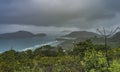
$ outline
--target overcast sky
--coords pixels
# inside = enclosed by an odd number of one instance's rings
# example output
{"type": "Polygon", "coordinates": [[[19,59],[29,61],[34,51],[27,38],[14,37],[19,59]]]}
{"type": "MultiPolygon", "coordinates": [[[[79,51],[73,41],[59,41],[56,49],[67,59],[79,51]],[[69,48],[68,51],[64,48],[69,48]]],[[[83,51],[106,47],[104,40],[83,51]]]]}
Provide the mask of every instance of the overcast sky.
{"type": "Polygon", "coordinates": [[[38,31],[42,30],[43,31],[49,29],[54,31],[55,29],[58,30],[64,29],[71,30],[87,29],[91,29],[101,27],[111,28],[112,27],[119,26],[120,22],[120,0],[0,0],[0,33],[10,31],[23,30],[27,30],[38,31]],[[39,29],[35,29],[39,27],[41,29],[37,30],[39,29]]]}

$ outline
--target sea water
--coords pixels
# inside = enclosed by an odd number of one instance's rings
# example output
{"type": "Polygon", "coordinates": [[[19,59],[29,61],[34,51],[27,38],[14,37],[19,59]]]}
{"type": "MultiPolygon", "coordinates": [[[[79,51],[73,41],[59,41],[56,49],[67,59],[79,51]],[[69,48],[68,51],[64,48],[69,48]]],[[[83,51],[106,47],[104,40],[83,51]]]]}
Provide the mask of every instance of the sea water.
{"type": "Polygon", "coordinates": [[[37,37],[29,38],[25,38],[11,39],[0,39],[0,52],[3,52],[8,50],[13,49],[17,51],[22,51],[30,49],[32,49],[32,50],[39,47],[46,45],[50,45],[55,46],[53,45],[57,45],[61,42],[59,42],[55,40],[58,36],[49,35],[51,36],[41,37],[37,37]]]}

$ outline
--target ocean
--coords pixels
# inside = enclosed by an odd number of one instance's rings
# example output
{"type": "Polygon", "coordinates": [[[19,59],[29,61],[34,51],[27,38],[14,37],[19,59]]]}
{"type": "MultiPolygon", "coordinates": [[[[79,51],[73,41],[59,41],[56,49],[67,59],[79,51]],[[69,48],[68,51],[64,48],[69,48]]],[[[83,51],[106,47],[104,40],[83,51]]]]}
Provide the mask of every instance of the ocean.
{"type": "Polygon", "coordinates": [[[50,45],[54,46],[59,44],[60,42],[56,40],[55,39],[60,36],[56,35],[49,35],[45,37],[40,37],[26,38],[12,39],[0,39],[0,52],[9,51],[7,50],[13,49],[17,51],[24,51],[29,49],[34,50],[36,48],[46,45],[50,45]]]}

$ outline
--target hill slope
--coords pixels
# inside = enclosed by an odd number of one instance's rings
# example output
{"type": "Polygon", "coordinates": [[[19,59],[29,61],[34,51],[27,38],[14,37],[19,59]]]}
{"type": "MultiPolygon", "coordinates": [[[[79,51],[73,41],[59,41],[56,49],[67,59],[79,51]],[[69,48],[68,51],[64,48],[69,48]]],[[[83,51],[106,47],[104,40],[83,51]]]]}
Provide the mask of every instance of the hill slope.
{"type": "Polygon", "coordinates": [[[77,38],[82,37],[86,38],[98,36],[98,34],[92,32],[82,31],[76,31],[72,32],[69,34],[62,37],[70,37],[77,38]]]}
{"type": "Polygon", "coordinates": [[[40,34],[36,34],[36,35],[30,32],[24,31],[20,31],[11,33],[0,34],[0,38],[2,39],[6,39],[17,38],[28,38],[38,36],[42,37],[47,35],[42,33],[40,34]]]}

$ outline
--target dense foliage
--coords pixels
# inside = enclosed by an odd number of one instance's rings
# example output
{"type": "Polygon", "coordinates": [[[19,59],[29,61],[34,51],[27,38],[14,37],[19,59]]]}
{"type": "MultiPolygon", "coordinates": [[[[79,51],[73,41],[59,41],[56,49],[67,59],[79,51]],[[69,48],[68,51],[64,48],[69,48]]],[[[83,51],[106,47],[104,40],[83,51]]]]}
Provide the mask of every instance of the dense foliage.
{"type": "Polygon", "coordinates": [[[120,72],[120,47],[116,48],[113,48],[107,47],[108,49],[108,53],[107,51],[108,57],[106,57],[105,52],[105,46],[103,45],[99,45],[93,44],[91,40],[87,40],[84,42],[80,42],[76,44],[75,43],[73,48],[69,50],[65,50],[61,47],[52,47],[48,45],[35,49],[34,51],[30,50],[19,52],[16,51],[11,49],[11,50],[5,52],[0,54],[0,72],[120,72]],[[109,63],[111,65],[108,65],[108,61],[109,63]],[[107,60],[108,59],[110,60],[107,60]]]}

